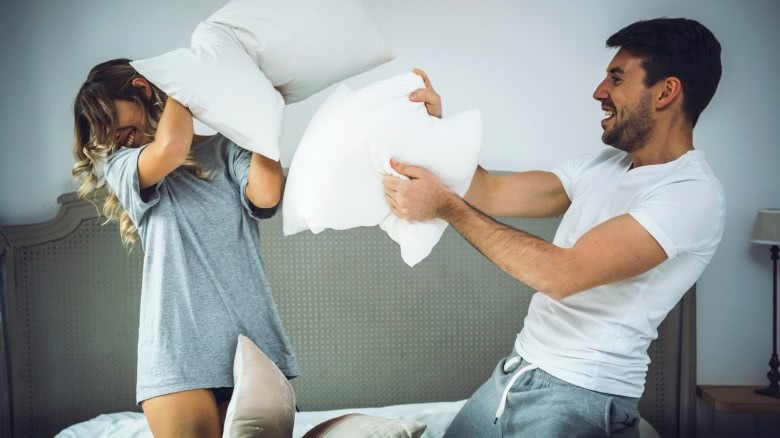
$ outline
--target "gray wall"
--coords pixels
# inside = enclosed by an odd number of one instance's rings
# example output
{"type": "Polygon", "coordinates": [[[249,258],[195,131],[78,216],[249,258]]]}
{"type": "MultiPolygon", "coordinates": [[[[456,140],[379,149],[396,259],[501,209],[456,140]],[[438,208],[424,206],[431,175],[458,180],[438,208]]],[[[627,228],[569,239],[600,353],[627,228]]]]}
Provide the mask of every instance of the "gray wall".
{"type": "MultiPolygon", "coordinates": [[[[723,47],[724,74],[717,94],[699,122],[694,139],[722,181],[727,197],[727,223],[721,248],[699,283],[698,381],[705,384],[762,384],[771,350],[771,273],[767,249],[748,242],[757,209],[780,206],[780,179],[776,173],[780,159],[780,48],[780,3],[775,0],[723,0],[587,2],[554,0],[542,2],[495,0],[477,2],[436,0],[427,2],[370,0],[366,4],[400,55],[395,61],[349,81],[355,87],[418,66],[427,70],[444,100],[446,114],[477,107],[483,111],[485,134],[481,162],[484,167],[502,170],[547,168],[571,156],[601,148],[599,121],[603,114],[591,95],[613,53],[603,47],[606,37],[624,25],[641,18],[685,16],[702,21],[717,35],[723,47]]],[[[70,109],[75,92],[91,66],[103,60],[122,56],[137,58],[155,55],[187,44],[193,25],[223,4],[221,0],[165,1],[137,0],[132,2],[71,0],[66,2],[13,0],[0,15],[0,57],[3,61],[0,112],[0,225],[45,221],[56,213],[56,196],[74,189],[70,181],[72,124],[70,109]]],[[[283,139],[282,163],[288,164],[307,121],[325,93],[288,108],[283,139]]]]}

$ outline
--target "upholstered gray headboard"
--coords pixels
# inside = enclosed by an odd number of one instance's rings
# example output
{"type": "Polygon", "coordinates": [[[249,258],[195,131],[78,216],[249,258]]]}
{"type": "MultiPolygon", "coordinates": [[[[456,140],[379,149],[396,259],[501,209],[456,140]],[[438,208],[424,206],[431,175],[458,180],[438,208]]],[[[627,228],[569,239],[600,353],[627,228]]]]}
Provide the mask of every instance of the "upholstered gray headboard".
{"type": "MultiPolygon", "coordinates": [[[[281,229],[281,214],[261,223],[263,252],[279,310],[302,367],[302,375],[293,381],[299,405],[305,410],[462,399],[468,397],[489,374],[499,357],[510,352],[533,292],[494,267],[450,228],[429,257],[412,269],[402,263],[397,245],[375,227],[313,235],[307,232],[284,238],[281,229]]],[[[48,437],[69,425],[103,413],[137,409],[134,403],[137,327],[140,292],[141,256],[139,248],[130,254],[122,247],[115,224],[101,226],[95,207],[69,194],[60,197],[61,210],[55,219],[41,224],[0,228],[0,254],[2,282],[0,361],[0,436],[48,437]]],[[[650,352],[652,363],[640,409],[643,416],[665,437],[687,436],[692,424],[695,377],[695,293],[693,289],[666,319],[650,352]]],[[[553,220],[512,220],[507,222],[549,240],[559,221],[553,220]]]]}

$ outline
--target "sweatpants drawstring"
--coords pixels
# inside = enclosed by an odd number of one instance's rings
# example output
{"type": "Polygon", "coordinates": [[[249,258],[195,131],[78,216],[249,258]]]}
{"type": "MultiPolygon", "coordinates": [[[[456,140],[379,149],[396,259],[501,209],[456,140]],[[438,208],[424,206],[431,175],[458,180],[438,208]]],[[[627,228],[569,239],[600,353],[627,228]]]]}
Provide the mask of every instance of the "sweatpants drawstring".
{"type": "MultiPolygon", "coordinates": [[[[505,387],[498,409],[495,416],[494,425],[498,422],[499,418],[503,415],[506,405],[508,394],[514,384],[525,372],[538,368],[538,365],[534,364],[530,364],[520,369],[514,374],[505,387]]],[[[514,356],[506,361],[503,366],[504,372],[508,372],[519,363],[523,360],[520,356],[514,356]]]]}

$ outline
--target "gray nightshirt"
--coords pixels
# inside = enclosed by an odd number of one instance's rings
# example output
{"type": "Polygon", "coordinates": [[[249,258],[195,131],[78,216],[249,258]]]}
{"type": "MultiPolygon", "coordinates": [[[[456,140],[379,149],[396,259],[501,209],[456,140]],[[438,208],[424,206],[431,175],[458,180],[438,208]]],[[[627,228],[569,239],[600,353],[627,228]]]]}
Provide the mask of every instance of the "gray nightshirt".
{"type": "Polygon", "coordinates": [[[138,350],[136,402],[157,396],[191,389],[233,386],[232,367],[238,334],[244,334],[257,344],[277,365],[286,376],[293,377],[299,373],[296,359],[277,312],[263,264],[258,229],[258,210],[251,205],[245,194],[251,154],[219,134],[191,147],[200,164],[214,173],[209,181],[198,179],[183,168],[176,169],[156,185],[140,192],[136,162],[143,148],[123,148],[108,157],[105,168],[106,182],[116,194],[138,229],[144,257],[138,350]]]}

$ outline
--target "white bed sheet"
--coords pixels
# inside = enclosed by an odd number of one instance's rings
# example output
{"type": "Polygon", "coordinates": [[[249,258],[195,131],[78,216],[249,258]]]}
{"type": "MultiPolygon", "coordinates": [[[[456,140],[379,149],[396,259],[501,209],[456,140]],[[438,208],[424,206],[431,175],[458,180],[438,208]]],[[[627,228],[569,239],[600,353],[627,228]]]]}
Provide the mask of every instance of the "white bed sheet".
{"type": "MultiPolygon", "coordinates": [[[[363,408],[302,412],[296,413],[293,437],[300,438],[313,427],[329,419],[349,413],[360,413],[387,418],[404,419],[412,419],[427,424],[427,429],[421,438],[441,438],[454,417],[466,401],[409,404],[374,408],[363,408]]],[[[83,438],[87,437],[106,438],[154,438],[142,413],[134,412],[118,412],[120,413],[103,414],[90,420],[73,425],[58,433],[54,438],[83,438]]]]}
{"type": "MultiPolygon", "coordinates": [[[[360,413],[387,418],[416,420],[426,424],[427,428],[421,438],[442,438],[449,424],[467,400],[462,401],[409,404],[372,408],[361,408],[304,412],[296,413],[293,437],[299,438],[316,425],[335,417],[350,413],[360,413]]],[[[120,413],[103,414],[90,420],[70,426],[57,434],[54,438],[154,438],[142,413],[132,412],[118,412],[120,413]]],[[[648,422],[641,418],[639,429],[641,438],[660,438],[660,436],[648,422]]]]}

